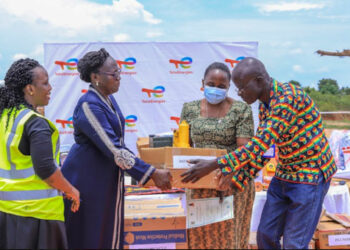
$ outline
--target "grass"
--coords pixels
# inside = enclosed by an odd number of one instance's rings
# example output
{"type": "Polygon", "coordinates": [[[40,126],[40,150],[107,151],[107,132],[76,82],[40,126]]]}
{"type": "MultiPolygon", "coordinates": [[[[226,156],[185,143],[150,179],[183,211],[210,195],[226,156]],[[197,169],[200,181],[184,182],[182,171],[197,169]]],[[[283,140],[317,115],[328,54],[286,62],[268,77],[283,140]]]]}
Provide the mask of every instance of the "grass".
{"type": "Polygon", "coordinates": [[[350,130],[350,120],[324,120],[323,123],[325,128],[330,129],[338,129],[342,130],[345,129],[350,130]]]}

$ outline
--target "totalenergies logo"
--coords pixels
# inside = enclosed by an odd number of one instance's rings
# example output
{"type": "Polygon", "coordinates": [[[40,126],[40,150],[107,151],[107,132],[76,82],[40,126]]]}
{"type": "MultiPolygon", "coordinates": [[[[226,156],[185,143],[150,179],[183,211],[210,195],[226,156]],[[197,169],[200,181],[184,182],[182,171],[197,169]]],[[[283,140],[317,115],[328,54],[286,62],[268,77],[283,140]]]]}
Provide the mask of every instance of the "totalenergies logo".
{"type": "Polygon", "coordinates": [[[129,116],[125,117],[125,120],[126,126],[131,127],[137,126],[136,125],[136,121],[138,120],[137,116],[133,115],[127,115],[129,116]]]}
{"type": "Polygon", "coordinates": [[[144,88],[143,87],[141,91],[147,93],[148,99],[145,100],[144,98],[142,101],[142,103],[165,103],[164,97],[163,99],[162,97],[164,96],[165,88],[164,86],[160,86],[160,85],[155,87],[152,89],[144,88]],[[155,98],[152,98],[153,97],[155,98]]]}
{"type": "Polygon", "coordinates": [[[159,98],[163,97],[163,93],[165,92],[165,87],[163,86],[157,86],[152,89],[142,88],[142,92],[148,93],[147,94],[149,98],[151,98],[153,93],[153,95],[154,97],[159,98]]]}
{"type": "Polygon", "coordinates": [[[68,129],[69,128],[74,128],[73,125],[73,119],[71,116],[70,118],[66,119],[68,120],[56,119],[56,123],[61,124],[62,128],[65,128],[67,124],[68,129]]]}
{"type": "Polygon", "coordinates": [[[175,121],[178,126],[180,122],[180,117],[172,116],[171,115],[170,120],[171,120],[175,121]]]}
{"type": "Polygon", "coordinates": [[[116,60],[116,61],[119,67],[122,68],[124,66],[125,69],[129,69],[130,70],[135,68],[135,66],[134,66],[136,63],[136,59],[132,57],[130,57],[126,58],[124,61],[116,60]]]}
{"type": "Polygon", "coordinates": [[[238,57],[235,59],[225,59],[225,62],[230,63],[231,67],[234,68],[239,62],[245,58],[244,56],[240,56],[242,57],[238,57]]]}
{"type": "Polygon", "coordinates": [[[188,69],[192,66],[189,64],[192,64],[192,58],[190,57],[184,57],[180,60],[170,59],[169,62],[170,63],[174,64],[177,69],[179,68],[179,64],[181,68],[186,69],[188,69]]]}
{"type": "Polygon", "coordinates": [[[78,59],[76,58],[71,58],[66,61],[56,61],[54,62],[55,64],[60,66],[62,70],[64,70],[66,66],[66,69],[71,70],[75,70],[77,69],[78,59]]]}

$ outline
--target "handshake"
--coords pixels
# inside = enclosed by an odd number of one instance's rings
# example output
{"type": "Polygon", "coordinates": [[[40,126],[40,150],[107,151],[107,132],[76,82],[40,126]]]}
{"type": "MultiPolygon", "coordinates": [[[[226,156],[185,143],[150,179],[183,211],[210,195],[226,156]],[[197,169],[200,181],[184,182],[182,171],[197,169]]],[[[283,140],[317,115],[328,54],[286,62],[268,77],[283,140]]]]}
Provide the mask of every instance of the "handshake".
{"type": "MultiPolygon", "coordinates": [[[[182,182],[185,183],[191,182],[194,183],[214,170],[215,175],[214,180],[216,184],[216,189],[222,191],[228,190],[228,189],[232,188],[232,179],[233,173],[224,176],[219,168],[215,167],[216,161],[200,160],[189,160],[189,164],[196,164],[180,176],[183,177],[182,182]]],[[[156,169],[152,175],[151,178],[156,186],[162,190],[172,189],[172,183],[173,178],[169,170],[163,169],[156,169]]]]}

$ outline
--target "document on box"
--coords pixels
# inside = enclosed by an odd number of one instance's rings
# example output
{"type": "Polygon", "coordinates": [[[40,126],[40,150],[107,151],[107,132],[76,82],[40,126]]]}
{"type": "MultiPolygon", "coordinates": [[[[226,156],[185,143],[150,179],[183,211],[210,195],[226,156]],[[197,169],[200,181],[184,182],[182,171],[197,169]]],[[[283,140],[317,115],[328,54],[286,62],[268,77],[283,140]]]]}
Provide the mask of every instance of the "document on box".
{"type": "Polygon", "coordinates": [[[330,235],[328,236],[329,246],[333,246],[348,245],[350,244],[350,234],[343,234],[339,235],[330,235]]]}
{"type": "Polygon", "coordinates": [[[212,160],[218,158],[215,156],[199,156],[191,155],[193,156],[183,155],[174,155],[173,158],[173,168],[189,168],[192,166],[186,161],[196,159],[212,160]]]}
{"type": "Polygon", "coordinates": [[[222,221],[234,218],[234,212],[233,203],[234,199],[233,195],[225,197],[224,198],[222,203],[219,202],[219,197],[214,198],[196,199],[188,199],[187,206],[187,228],[192,228],[201,226],[222,221]]]}

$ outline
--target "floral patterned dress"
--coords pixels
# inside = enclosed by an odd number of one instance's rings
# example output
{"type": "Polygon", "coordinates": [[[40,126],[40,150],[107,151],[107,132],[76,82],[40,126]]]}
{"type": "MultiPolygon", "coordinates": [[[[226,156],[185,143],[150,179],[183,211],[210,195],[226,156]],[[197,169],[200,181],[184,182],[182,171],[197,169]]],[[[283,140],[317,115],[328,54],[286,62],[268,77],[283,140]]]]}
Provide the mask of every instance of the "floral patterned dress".
{"type": "MultiPolygon", "coordinates": [[[[194,249],[247,249],[250,229],[250,222],[255,193],[254,179],[252,180],[244,191],[242,192],[235,188],[224,192],[213,189],[193,189],[189,190],[192,199],[219,197],[234,195],[234,217],[233,219],[194,228],[188,230],[188,238],[189,248],[194,249]]],[[[181,116],[181,121],[186,120],[190,125],[190,136],[194,147],[203,148],[211,148],[226,149],[229,153],[237,148],[236,138],[243,137],[251,138],[254,134],[254,127],[252,113],[250,106],[240,101],[234,101],[231,107],[225,117],[217,118],[209,118],[201,116],[200,111],[201,100],[197,100],[183,105],[181,116]]]]}

